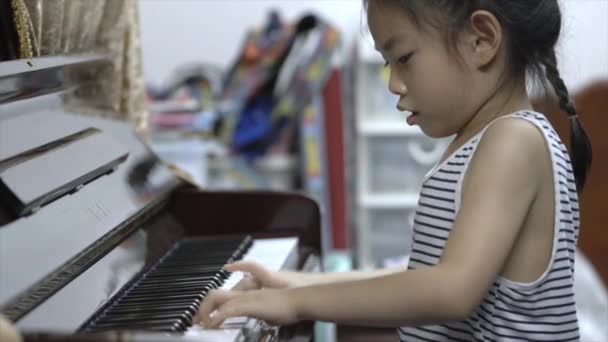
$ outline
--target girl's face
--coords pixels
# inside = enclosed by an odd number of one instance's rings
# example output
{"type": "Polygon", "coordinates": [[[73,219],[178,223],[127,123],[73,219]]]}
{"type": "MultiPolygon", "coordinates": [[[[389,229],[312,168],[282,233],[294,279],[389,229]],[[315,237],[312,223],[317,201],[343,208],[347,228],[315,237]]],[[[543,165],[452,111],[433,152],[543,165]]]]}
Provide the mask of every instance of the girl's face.
{"type": "Polygon", "coordinates": [[[409,125],[417,124],[426,135],[433,137],[446,137],[459,132],[468,123],[483,101],[482,94],[476,87],[474,68],[469,65],[466,54],[462,52],[466,43],[465,39],[456,43],[456,51],[449,51],[446,40],[437,29],[428,26],[421,17],[420,25],[427,25],[426,30],[419,29],[409,16],[406,10],[400,6],[398,1],[378,1],[370,0],[368,8],[368,22],[377,50],[382,54],[390,69],[389,90],[399,97],[397,107],[401,111],[409,111],[415,114],[408,113],[407,121],[409,125]]]}

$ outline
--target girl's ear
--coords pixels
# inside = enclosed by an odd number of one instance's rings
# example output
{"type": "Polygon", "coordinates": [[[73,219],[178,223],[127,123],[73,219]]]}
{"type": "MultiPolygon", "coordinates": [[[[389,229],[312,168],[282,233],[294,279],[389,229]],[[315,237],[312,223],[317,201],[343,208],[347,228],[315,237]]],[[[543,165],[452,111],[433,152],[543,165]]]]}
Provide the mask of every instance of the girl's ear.
{"type": "Polygon", "coordinates": [[[478,10],[473,13],[470,18],[470,28],[465,39],[466,49],[471,59],[470,61],[475,68],[484,69],[495,61],[503,42],[504,37],[502,27],[499,21],[491,12],[484,10],[478,10]]]}

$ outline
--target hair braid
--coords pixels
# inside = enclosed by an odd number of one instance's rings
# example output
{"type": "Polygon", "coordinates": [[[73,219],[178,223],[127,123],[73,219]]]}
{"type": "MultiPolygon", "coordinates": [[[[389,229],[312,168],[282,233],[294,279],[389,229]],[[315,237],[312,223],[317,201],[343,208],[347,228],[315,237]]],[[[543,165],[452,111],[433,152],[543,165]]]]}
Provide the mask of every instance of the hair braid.
{"type": "Polygon", "coordinates": [[[592,162],[592,150],[589,138],[580,121],[574,104],[570,96],[567,88],[557,68],[557,60],[554,50],[551,50],[542,60],[545,70],[546,76],[553,88],[558,98],[560,107],[568,116],[570,123],[570,139],[572,163],[577,187],[582,191],[592,162]]]}

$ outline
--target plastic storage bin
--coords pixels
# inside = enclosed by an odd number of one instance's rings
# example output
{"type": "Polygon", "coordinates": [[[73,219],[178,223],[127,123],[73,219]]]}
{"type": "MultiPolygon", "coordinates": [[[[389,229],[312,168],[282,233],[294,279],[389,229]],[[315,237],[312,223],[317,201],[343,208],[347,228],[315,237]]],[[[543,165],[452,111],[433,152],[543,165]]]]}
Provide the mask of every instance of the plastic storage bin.
{"type": "Polygon", "coordinates": [[[445,143],[421,135],[413,136],[379,136],[367,137],[367,150],[368,161],[367,165],[368,185],[367,183],[369,193],[418,193],[424,176],[439,160],[445,149],[445,143]]]}
{"type": "Polygon", "coordinates": [[[359,83],[361,95],[366,97],[361,102],[361,114],[370,119],[375,119],[404,122],[403,113],[399,112],[396,107],[398,101],[398,97],[390,92],[388,88],[389,76],[389,69],[380,64],[372,63],[365,63],[360,66],[359,72],[362,81],[359,83]]]}
{"type": "Polygon", "coordinates": [[[389,260],[409,256],[411,249],[411,245],[413,220],[415,209],[369,209],[368,211],[371,246],[370,254],[375,265],[381,267],[389,260]]]}

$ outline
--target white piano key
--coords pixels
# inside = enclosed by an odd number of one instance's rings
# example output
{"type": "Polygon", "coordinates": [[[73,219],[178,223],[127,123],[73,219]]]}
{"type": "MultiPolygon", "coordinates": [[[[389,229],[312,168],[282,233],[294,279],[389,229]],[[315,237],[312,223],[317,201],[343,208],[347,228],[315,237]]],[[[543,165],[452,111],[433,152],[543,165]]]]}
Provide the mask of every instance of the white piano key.
{"type": "Polygon", "coordinates": [[[208,342],[230,342],[237,341],[241,333],[241,328],[227,329],[224,328],[220,329],[205,329],[197,325],[195,325],[189,328],[188,328],[184,335],[185,337],[192,338],[196,338],[197,341],[208,342]]]}
{"type": "MultiPolygon", "coordinates": [[[[291,254],[297,248],[298,238],[275,238],[271,239],[255,239],[247,252],[241,260],[253,261],[262,265],[272,271],[277,271],[281,270],[291,254]]],[[[238,341],[241,330],[251,319],[247,317],[234,317],[226,320],[219,329],[205,329],[197,325],[192,326],[186,331],[185,336],[190,337],[195,337],[201,341],[218,342],[225,342],[238,341]]],[[[243,272],[233,272],[226,280],[221,289],[226,290],[232,289],[243,277],[243,272]]]]}
{"type": "MultiPolygon", "coordinates": [[[[245,255],[242,260],[247,261],[253,261],[262,265],[272,271],[277,271],[281,270],[289,255],[296,248],[298,240],[297,238],[276,238],[274,239],[255,239],[248,251],[245,255]]],[[[245,275],[241,272],[233,272],[226,280],[221,289],[228,290],[232,289],[245,275]]]]}

